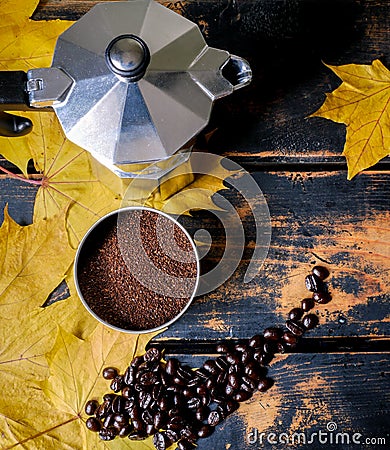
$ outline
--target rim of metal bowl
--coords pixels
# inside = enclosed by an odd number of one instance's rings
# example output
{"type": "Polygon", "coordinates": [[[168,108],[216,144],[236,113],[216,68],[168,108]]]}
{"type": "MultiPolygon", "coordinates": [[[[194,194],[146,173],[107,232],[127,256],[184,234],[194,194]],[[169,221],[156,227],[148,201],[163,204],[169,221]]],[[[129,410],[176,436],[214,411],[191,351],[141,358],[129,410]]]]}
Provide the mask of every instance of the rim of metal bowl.
{"type": "Polygon", "coordinates": [[[159,331],[168,327],[175,322],[186,312],[196,295],[198,288],[200,277],[200,261],[198,251],[194,241],[186,229],[175,219],[170,215],[162,211],[152,208],[144,206],[130,206],[115,210],[103,216],[90,227],[83,237],[78,246],[75,258],[73,272],[75,285],[79,298],[88,312],[97,320],[104,325],[117,331],[133,334],[144,334],[159,331]],[[195,284],[192,295],[187,303],[181,311],[169,321],[156,327],[143,330],[131,330],[118,327],[104,320],[92,310],[82,294],[78,281],[78,276],[77,272],[79,259],[81,253],[85,242],[90,235],[98,225],[110,217],[128,211],[133,211],[136,210],[145,210],[153,212],[163,216],[175,223],[184,233],[191,244],[195,255],[197,267],[197,272],[195,284]]]}

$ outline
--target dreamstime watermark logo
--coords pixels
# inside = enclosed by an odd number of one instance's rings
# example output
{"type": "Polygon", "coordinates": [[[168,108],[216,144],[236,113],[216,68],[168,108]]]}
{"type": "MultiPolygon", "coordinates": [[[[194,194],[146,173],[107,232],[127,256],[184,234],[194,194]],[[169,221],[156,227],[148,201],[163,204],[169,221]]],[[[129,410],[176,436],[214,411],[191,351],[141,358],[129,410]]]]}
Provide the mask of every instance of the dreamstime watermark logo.
{"type": "Polygon", "coordinates": [[[368,445],[373,445],[386,446],[386,437],[370,436],[372,437],[364,436],[358,432],[353,432],[339,431],[336,423],[331,421],[326,424],[325,430],[321,430],[314,432],[295,432],[291,434],[286,433],[264,432],[260,432],[254,427],[247,436],[247,443],[251,445],[262,445],[266,444],[278,446],[279,448],[283,445],[289,445],[293,446],[300,445],[313,445],[315,449],[323,445],[357,445],[361,446],[368,445]]]}
{"type": "MultiPolygon", "coordinates": [[[[254,220],[255,226],[255,237],[251,238],[253,251],[252,256],[244,277],[244,283],[248,283],[257,276],[268,252],[271,236],[271,223],[267,203],[260,188],[252,176],[239,165],[231,160],[212,154],[194,152],[182,166],[165,175],[159,187],[154,180],[137,177],[131,182],[123,200],[122,206],[134,205],[146,206],[151,204],[150,199],[154,196],[161,196],[163,190],[179,184],[183,177],[189,176],[193,173],[203,177],[204,182],[187,189],[180,189],[171,196],[170,193],[158,209],[171,215],[172,210],[177,217],[193,209],[204,209],[207,202],[202,201],[212,196],[219,208],[209,208],[222,225],[225,236],[225,246],[223,254],[217,265],[207,272],[201,274],[196,295],[202,295],[212,291],[224,283],[234,273],[242,259],[245,247],[245,230],[241,219],[234,205],[224,196],[209,189],[206,183],[213,177],[222,182],[227,171],[220,171],[221,167],[225,167],[232,171],[228,182],[246,202],[246,208],[254,220]]],[[[142,285],[162,295],[175,296],[174,285],[171,275],[156,267],[142,248],[142,232],[140,224],[136,226],[139,237],[136,253],[129,257],[126,220],[126,215],[119,214],[117,226],[118,241],[124,259],[130,270],[142,285]]],[[[174,237],[175,229],[174,223],[172,227],[157,227],[156,231],[158,244],[164,253],[180,263],[189,262],[188,255],[176,242],[174,237]]],[[[199,260],[208,253],[212,243],[212,238],[208,230],[200,229],[195,232],[194,239],[197,245],[199,260]]]]}

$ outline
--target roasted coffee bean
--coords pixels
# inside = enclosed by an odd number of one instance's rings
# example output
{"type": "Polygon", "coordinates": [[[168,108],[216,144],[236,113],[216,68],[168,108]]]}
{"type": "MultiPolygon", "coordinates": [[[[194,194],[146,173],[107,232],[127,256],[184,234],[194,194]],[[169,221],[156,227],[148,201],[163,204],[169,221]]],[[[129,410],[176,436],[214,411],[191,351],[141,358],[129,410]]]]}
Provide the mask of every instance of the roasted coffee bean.
{"type": "Polygon", "coordinates": [[[318,316],[314,314],[308,314],[303,318],[302,322],[305,327],[305,328],[309,330],[314,328],[318,325],[319,321],[318,316]]]}
{"type": "Polygon", "coordinates": [[[168,375],[173,376],[175,375],[180,364],[179,360],[175,358],[172,358],[168,359],[165,367],[165,371],[168,375]]]}
{"type": "Polygon", "coordinates": [[[221,343],[216,346],[216,351],[219,353],[228,353],[230,350],[229,346],[225,344],[224,344],[221,343]]]}
{"type": "Polygon", "coordinates": [[[316,275],[311,274],[306,276],[305,280],[305,284],[307,289],[312,292],[326,292],[326,287],[324,284],[316,275]]]}
{"type": "Polygon", "coordinates": [[[170,375],[169,375],[164,371],[160,373],[161,382],[164,386],[168,386],[170,385],[172,380],[170,375]]]}
{"type": "Polygon", "coordinates": [[[126,404],[126,398],[121,396],[116,396],[113,400],[111,406],[112,412],[115,413],[119,413],[124,412],[126,404]]]}
{"type": "Polygon", "coordinates": [[[286,326],[290,332],[297,336],[302,336],[305,330],[304,326],[300,323],[301,322],[291,320],[287,320],[286,322],[286,326]]]}
{"type": "Polygon", "coordinates": [[[329,272],[327,268],[322,266],[314,266],[311,272],[321,280],[325,280],[329,275],[329,272]]]}
{"type": "Polygon", "coordinates": [[[248,345],[247,345],[243,343],[239,343],[241,344],[236,344],[234,347],[235,350],[241,353],[247,350],[248,349],[248,345]]]}
{"type": "MultiPolygon", "coordinates": [[[[163,388],[161,384],[157,384],[159,385],[155,385],[152,390],[152,396],[153,400],[158,400],[163,391],[163,388]]],[[[123,396],[123,391],[122,394],[123,396]]]]}
{"type": "Polygon", "coordinates": [[[151,395],[150,393],[145,391],[141,391],[139,395],[139,406],[143,409],[147,409],[151,404],[153,400],[151,395]]]}
{"type": "Polygon", "coordinates": [[[136,368],[144,362],[144,357],[142,356],[138,356],[134,358],[130,364],[131,366],[136,368]]]}
{"type": "Polygon", "coordinates": [[[264,392],[273,386],[273,381],[272,379],[267,377],[268,378],[264,378],[259,381],[257,389],[261,392],[264,392]]]}
{"type": "Polygon", "coordinates": [[[244,383],[249,386],[249,387],[252,391],[255,390],[257,383],[257,381],[260,377],[260,372],[259,375],[256,379],[251,378],[248,376],[243,376],[241,381],[244,383]]]}
{"type": "Polygon", "coordinates": [[[226,358],[227,362],[231,365],[239,364],[241,361],[241,359],[237,354],[229,352],[230,353],[226,353],[226,358]]]}
{"type": "Polygon", "coordinates": [[[113,425],[114,421],[115,414],[111,413],[106,416],[103,422],[103,426],[104,428],[108,428],[109,426],[113,425]]]}
{"type": "Polygon", "coordinates": [[[133,408],[128,411],[129,416],[132,420],[136,420],[140,419],[141,415],[141,411],[139,407],[136,404],[133,408]]]}
{"type": "Polygon", "coordinates": [[[207,406],[203,405],[199,407],[198,407],[195,412],[195,416],[198,421],[202,421],[206,420],[210,412],[210,408],[207,406]]]}
{"type": "Polygon", "coordinates": [[[204,384],[201,385],[196,388],[196,393],[201,396],[204,395],[208,394],[208,390],[204,384]]]}
{"type": "Polygon", "coordinates": [[[166,417],[164,417],[164,413],[160,411],[157,411],[154,416],[153,419],[153,423],[155,428],[158,430],[162,428],[166,421],[166,417]]]}
{"type": "Polygon", "coordinates": [[[134,381],[136,370],[134,367],[130,366],[126,369],[126,370],[123,376],[124,383],[129,386],[131,386],[134,382],[134,381]]]}
{"type": "Polygon", "coordinates": [[[274,356],[274,354],[270,353],[261,353],[256,361],[260,364],[264,366],[268,365],[272,360],[274,356]]]}
{"type": "Polygon", "coordinates": [[[273,355],[276,353],[277,349],[276,343],[273,341],[266,341],[263,346],[263,353],[271,355],[273,355]]]}
{"type": "Polygon", "coordinates": [[[229,385],[233,387],[234,389],[238,389],[238,388],[240,384],[240,379],[239,375],[235,373],[230,373],[228,377],[228,381],[229,385]]]}
{"type": "Polygon", "coordinates": [[[190,442],[187,440],[182,438],[177,444],[177,449],[180,450],[191,450],[195,448],[195,445],[190,442]]]}
{"type": "Polygon", "coordinates": [[[99,432],[99,436],[101,440],[106,441],[113,440],[115,437],[117,433],[117,431],[112,427],[108,428],[102,428],[99,432]]]}
{"type": "Polygon", "coordinates": [[[134,430],[136,431],[131,432],[128,436],[129,439],[134,440],[140,441],[141,440],[145,440],[148,436],[145,431],[138,431],[134,430]]]}
{"type": "Polygon", "coordinates": [[[207,369],[203,368],[200,368],[195,371],[197,377],[204,381],[205,380],[206,380],[210,377],[210,373],[207,369]]]}
{"type": "Polygon", "coordinates": [[[111,404],[113,400],[113,399],[117,397],[117,395],[112,393],[106,393],[108,394],[104,394],[103,399],[104,402],[109,402],[111,404]]]}
{"type": "Polygon", "coordinates": [[[247,400],[251,397],[252,393],[244,390],[239,390],[233,397],[234,400],[238,402],[242,402],[247,400]]]}
{"type": "Polygon", "coordinates": [[[112,390],[117,393],[118,392],[122,390],[125,386],[125,384],[122,376],[119,375],[112,379],[110,386],[111,390],[112,390]]]}
{"type": "Polygon", "coordinates": [[[266,340],[273,341],[277,341],[279,340],[282,333],[281,329],[274,327],[270,327],[265,330],[264,331],[264,337],[266,340]]]}
{"type": "Polygon", "coordinates": [[[255,361],[250,361],[245,367],[244,371],[246,375],[248,375],[249,378],[255,378],[259,376],[260,374],[260,369],[258,363],[255,361]]]}
{"type": "Polygon", "coordinates": [[[227,415],[231,414],[239,408],[239,403],[236,401],[232,400],[228,400],[225,405],[225,410],[227,415]]]}
{"type": "Polygon", "coordinates": [[[227,374],[228,375],[226,371],[221,371],[218,375],[216,380],[217,384],[221,385],[226,383],[227,378],[227,374]]]}
{"type": "Polygon", "coordinates": [[[187,381],[192,380],[195,376],[195,374],[189,366],[180,366],[177,370],[177,376],[178,376],[184,380],[187,381]]]}
{"type": "Polygon", "coordinates": [[[175,442],[177,442],[179,438],[179,434],[175,431],[173,430],[169,430],[169,429],[165,431],[165,433],[168,439],[169,439],[169,443],[172,444],[175,442]]]}
{"type": "Polygon", "coordinates": [[[132,424],[135,430],[136,431],[138,432],[146,430],[145,429],[145,425],[143,421],[139,419],[133,419],[132,422],[132,424]]]}
{"type": "Polygon", "coordinates": [[[122,396],[126,398],[130,398],[134,395],[134,391],[132,386],[125,386],[122,390],[122,396]]]}
{"type": "Polygon", "coordinates": [[[302,317],[304,312],[303,309],[299,308],[292,308],[288,314],[288,319],[293,320],[300,320],[302,317]]]}
{"type": "Polygon", "coordinates": [[[219,412],[214,410],[215,411],[211,411],[209,415],[207,420],[209,425],[213,426],[214,427],[220,423],[221,419],[219,412]]]}
{"type": "Polygon", "coordinates": [[[249,346],[253,348],[257,349],[262,347],[264,342],[264,337],[260,335],[254,335],[249,341],[249,346]]]}
{"type": "Polygon", "coordinates": [[[126,398],[124,409],[127,411],[133,408],[135,404],[135,397],[133,396],[129,398],[126,398]]]}
{"type": "Polygon", "coordinates": [[[225,387],[225,395],[228,397],[230,397],[234,395],[236,389],[231,385],[229,384],[228,383],[225,387]]]}
{"type": "Polygon", "coordinates": [[[197,435],[193,429],[193,428],[187,425],[187,426],[184,427],[180,432],[181,437],[191,442],[195,442],[196,441],[198,436],[197,435]]]}
{"type": "Polygon", "coordinates": [[[235,374],[240,374],[243,370],[243,365],[241,364],[234,364],[236,365],[231,365],[228,370],[228,374],[234,373],[235,374]]]}
{"type": "Polygon", "coordinates": [[[138,368],[138,370],[145,370],[153,372],[158,372],[160,369],[160,362],[157,360],[148,360],[141,364],[138,368]]]}
{"type": "Polygon", "coordinates": [[[278,343],[277,344],[277,353],[282,354],[284,354],[286,352],[286,348],[284,343],[280,342],[278,343]]]}
{"type": "Polygon", "coordinates": [[[173,383],[180,386],[185,386],[187,385],[187,381],[181,377],[177,375],[173,377],[173,383]]]}
{"type": "Polygon", "coordinates": [[[219,369],[217,365],[216,364],[215,360],[208,360],[204,362],[203,367],[206,370],[211,374],[215,374],[219,372],[219,369]]]}
{"type": "Polygon", "coordinates": [[[119,429],[118,436],[121,437],[127,437],[134,429],[132,425],[128,424],[119,429]]]}
{"type": "Polygon", "coordinates": [[[181,409],[180,411],[179,407],[174,407],[168,410],[168,417],[171,418],[172,418],[181,414],[181,409]]]}
{"type": "Polygon", "coordinates": [[[195,372],[193,370],[193,378],[188,381],[187,383],[188,387],[195,387],[201,383],[200,379],[199,378],[195,372]]]}
{"type": "Polygon", "coordinates": [[[186,398],[190,398],[193,397],[194,393],[191,389],[185,388],[181,391],[181,395],[186,398]]]}
{"type": "Polygon", "coordinates": [[[287,331],[283,334],[282,339],[288,346],[293,348],[294,347],[297,345],[298,341],[298,337],[289,331],[287,331]]]}
{"type": "Polygon", "coordinates": [[[91,431],[96,432],[100,431],[101,427],[101,422],[95,418],[93,417],[89,417],[86,421],[86,427],[91,431]]]}
{"type": "Polygon", "coordinates": [[[250,348],[248,348],[248,349],[241,353],[241,360],[242,364],[246,365],[247,364],[253,359],[254,351],[250,348]]]}
{"type": "Polygon", "coordinates": [[[175,407],[176,408],[180,408],[185,402],[185,401],[184,397],[180,394],[174,394],[173,399],[172,397],[172,402],[175,407]]]}
{"type": "Polygon", "coordinates": [[[190,409],[196,409],[200,407],[201,403],[201,402],[200,398],[196,397],[193,397],[187,401],[187,407],[190,409]]]}
{"type": "Polygon", "coordinates": [[[98,419],[103,419],[109,412],[111,408],[111,402],[107,401],[105,401],[96,409],[95,413],[95,417],[98,419]]]}
{"type": "Polygon", "coordinates": [[[211,389],[215,388],[216,384],[217,384],[216,381],[216,377],[210,377],[206,382],[205,384],[207,388],[207,389],[211,390],[211,389]]]}
{"type": "Polygon", "coordinates": [[[153,435],[156,431],[153,425],[154,424],[146,424],[145,430],[146,434],[150,436],[151,435],[153,435]]]}
{"type": "Polygon", "coordinates": [[[128,420],[124,414],[117,414],[115,415],[114,416],[114,421],[118,424],[122,426],[127,424],[128,422],[128,420]]]}
{"type": "Polygon", "coordinates": [[[311,310],[314,306],[314,300],[311,298],[306,298],[302,300],[301,301],[301,307],[304,312],[307,312],[311,310]]]}
{"type": "Polygon", "coordinates": [[[213,433],[214,429],[215,428],[207,424],[204,424],[199,428],[198,433],[198,437],[201,438],[205,438],[209,436],[213,433]]]}
{"type": "Polygon", "coordinates": [[[110,367],[106,367],[105,369],[104,367],[102,374],[103,378],[107,380],[111,380],[117,377],[118,375],[118,371],[116,368],[110,367]]]}
{"type": "Polygon", "coordinates": [[[313,300],[317,303],[321,304],[325,304],[329,303],[331,299],[331,295],[327,292],[314,292],[313,295],[313,300]]]}
{"type": "Polygon", "coordinates": [[[142,412],[141,417],[145,424],[153,424],[153,417],[150,411],[146,409],[142,412]]]}
{"type": "Polygon", "coordinates": [[[142,385],[147,386],[154,385],[158,382],[158,378],[156,374],[152,372],[145,372],[140,376],[139,380],[142,385]]]}
{"type": "Polygon", "coordinates": [[[209,393],[208,393],[204,395],[201,395],[200,397],[202,406],[203,405],[209,405],[209,404],[211,400],[209,393]]]}
{"type": "Polygon", "coordinates": [[[154,446],[156,449],[157,450],[166,450],[166,449],[170,444],[168,439],[165,433],[163,432],[158,432],[154,434],[153,441],[154,446]]]}
{"type": "MultiPolygon", "coordinates": [[[[239,385],[239,390],[242,391],[248,392],[248,393],[252,394],[254,389],[252,389],[250,385],[244,382],[241,382],[240,387],[239,385]]],[[[235,398],[234,395],[233,398],[235,398]]]]}
{"type": "Polygon", "coordinates": [[[96,400],[89,400],[85,405],[85,413],[90,416],[94,415],[94,414],[99,406],[99,402],[96,400]]]}
{"type": "Polygon", "coordinates": [[[225,371],[229,368],[229,364],[225,356],[221,356],[217,358],[216,358],[215,362],[217,366],[220,370],[224,370],[225,371]]]}
{"type": "Polygon", "coordinates": [[[148,349],[144,355],[144,360],[147,361],[158,361],[160,360],[162,355],[159,349],[152,347],[148,349]]]}
{"type": "Polygon", "coordinates": [[[176,417],[171,418],[167,425],[167,428],[175,431],[179,433],[180,433],[180,431],[183,427],[184,426],[184,422],[182,418],[178,416],[174,416],[176,417]]]}

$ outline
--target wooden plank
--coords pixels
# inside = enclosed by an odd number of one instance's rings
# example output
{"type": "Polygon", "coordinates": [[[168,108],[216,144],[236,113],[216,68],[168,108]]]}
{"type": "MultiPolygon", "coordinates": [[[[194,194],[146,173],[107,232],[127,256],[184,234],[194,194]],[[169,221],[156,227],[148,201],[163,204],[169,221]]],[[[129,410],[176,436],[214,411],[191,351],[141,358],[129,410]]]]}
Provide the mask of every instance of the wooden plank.
{"type": "MultiPolygon", "coordinates": [[[[331,304],[319,307],[321,326],[310,333],[310,337],[356,336],[367,337],[386,336],[390,334],[388,305],[390,281],[390,237],[389,228],[390,172],[366,172],[348,183],[344,172],[322,173],[256,173],[252,174],[266,197],[270,211],[273,229],[269,253],[258,277],[248,284],[243,284],[243,277],[253,248],[255,236],[254,223],[247,204],[232,189],[225,191],[226,196],[236,208],[243,224],[247,243],[243,260],[231,278],[210,294],[197,298],[185,315],[162,335],[160,339],[207,339],[213,341],[228,338],[246,338],[272,325],[282,325],[289,310],[298,305],[301,299],[308,295],[304,285],[304,277],[315,263],[326,264],[331,272],[329,284],[333,297],[331,304]]],[[[31,216],[34,187],[26,186],[18,181],[1,178],[0,183],[2,205],[8,200],[15,219],[28,220],[31,216]]],[[[184,218],[183,222],[192,233],[199,228],[206,228],[214,239],[214,245],[210,253],[205,259],[204,266],[215,263],[224,250],[223,231],[221,224],[210,214],[198,214],[191,218],[184,218]]]]}
{"type": "MultiPolygon", "coordinates": [[[[367,355],[348,353],[333,355],[306,354],[281,357],[270,366],[268,374],[276,383],[267,393],[257,393],[249,400],[241,404],[239,410],[222,422],[211,437],[198,440],[198,449],[237,450],[302,448],[315,449],[328,448],[337,449],[354,448],[347,445],[347,434],[352,445],[353,433],[361,433],[360,437],[355,434],[355,438],[364,444],[366,438],[382,438],[386,441],[367,441],[367,445],[355,446],[370,449],[387,448],[390,441],[389,422],[390,379],[388,369],[388,356],[379,354],[367,355]],[[338,427],[333,433],[328,431],[327,426],[331,421],[338,427]],[[320,430],[322,434],[322,441],[318,440],[320,430]],[[304,437],[296,435],[293,433],[304,433],[304,437]],[[342,436],[336,433],[347,433],[342,436]],[[313,438],[312,444],[308,443],[313,438]]],[[[189,364],[193,367],[199,367],[208,356],[202,357],[190,357],[186,355],[178,355],[180,360],[189,364]]]]}
{"type": "MultiPolygon", "coordinates": [[[[284,1],[264,0],[247,0],[228,2],[220,0],[187,0],[176,2],[161,2],[166,6],[182,14],[200,25],[209,45],[224,49],[247,58],[253,68],[254,78],[250,86],[216,103],[209,128],[218,128],[209,144],[210,151],[240,158],[260,165],[277,163],[296,164],[321,163],[331,160],[339,164],[346,163],[341,154],[344,145],[345,127],[320,118],[306,119],[309,115],[319,108],[325,98],[325,93],[337,87],[339,80],[321,63],[336,64],[358,63],[367,64],[379,57],[385,65],[390,66],[390,3],[386,0],[373,0],[362,2],[358,0],[327,1],[297,0],[284,1]]],[[[56,0],[41,0],[34,19],[59,18],[75,20],[91,8],[96,1],[56,0]]]]}

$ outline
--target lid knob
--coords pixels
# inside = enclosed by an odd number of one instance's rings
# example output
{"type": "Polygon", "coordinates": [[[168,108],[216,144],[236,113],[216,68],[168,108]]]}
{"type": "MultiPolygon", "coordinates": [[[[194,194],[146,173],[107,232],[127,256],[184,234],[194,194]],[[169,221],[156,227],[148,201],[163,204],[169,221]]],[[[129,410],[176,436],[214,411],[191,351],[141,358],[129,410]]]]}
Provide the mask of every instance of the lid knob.
{"type": "Polygon", "coordinates": [[[106,61],[110,69],[116,74],[126,78],[130,81],[134,82],[139,80],[143,76],[150,61],[150,55],[148,47],[143,40],[136,36],[128,34],[130,35],[122,35],[117,37],[111,41],[106,50],[106,61]]]}

